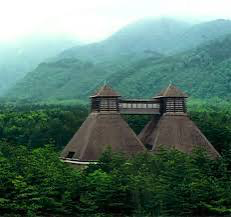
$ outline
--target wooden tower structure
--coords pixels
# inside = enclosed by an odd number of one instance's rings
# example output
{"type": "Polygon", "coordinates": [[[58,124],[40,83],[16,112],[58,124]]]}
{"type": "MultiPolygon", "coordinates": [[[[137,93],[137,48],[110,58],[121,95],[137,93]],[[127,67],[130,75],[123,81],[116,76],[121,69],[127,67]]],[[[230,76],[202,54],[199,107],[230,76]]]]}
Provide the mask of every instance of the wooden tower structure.
{"type": "Polygon", "coordinates": [[[120,98],[121,96],[110,88],[108,85],[105,85],[101,87],[101,88],[96,94],[90,97],[91,99],[91,111],[94,112],[110,111],[111,112],[119,112],[119,104],[120,98]]]}
{"type": "Polygon", "coordinates": [[[111,89],[108,85],[104,85],[95,95],[91,96],[91,112],[85,121],[64,149],[61,154],[61,158],[68,160],[71,162],[85,162],[94,161],[98,160],[103,151],[108,147],[111,147],[112,151],[120,152],[125,153],[128,155],[132,155],[145,150],[144,146],[133,131],[124,120],[121,116],[119,111],[120,95],[111,89]]]}
{"type": "Polygon", "coordinates": [[[179,113],[179,112],[184,113],[188,112],[187,111],[186,104],[186,98],[188,98],[188,95],[184,93],[174,85],[170,84],[167,88],[163,90],[156,96],[153,98],[159,100],[160,106],[160,113],[162,114],[170,112],[179,113]]]}
{"type": "Polygon", "coordinates": [[[152,119],[145,127],[138,136],[145,146],[149,147],[153,152],[157,151],[161,148],[174,148],[183,152],[187,153],[191,153],[194,148],[201,148],[205,150],[211,158],[215,158],[219,156],[219,154],[203,134],[195,124],[189,118],[187,114],[186,101],[187,95],[180,90],[175,86],[171,84],[165,89],[158,94],[154,99],[159,100],[160,106],[160,115],[154,115],[152,119]]]}

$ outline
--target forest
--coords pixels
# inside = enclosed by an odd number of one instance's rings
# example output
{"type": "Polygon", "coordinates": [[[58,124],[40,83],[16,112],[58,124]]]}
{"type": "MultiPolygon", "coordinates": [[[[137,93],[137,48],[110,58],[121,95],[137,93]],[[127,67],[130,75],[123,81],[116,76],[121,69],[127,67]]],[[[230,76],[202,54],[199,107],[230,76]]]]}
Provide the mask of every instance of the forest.
{"type": "MultiPolygon", "coordinates": [[[[75,169],[59,160],[59,153],[83,122],[88,114],[90,108],[80,105],[41,105],[37,104],[9,105],[2,104],[0,110],[0,216],[8,217],[35,216],[55,217],[84,216],[104,217],[125,216],[143,217],[160,216],[231,216],[231,210],[231,103],[216,99],[208,101],[192,100],[188,103],[188,112],[191,118],[198,126],[222,156],[215,160],[210,159],[202,150],[195,150],[191,156],[175,150],[163,150],[155,154],[145,152],[129,158],[121,153],[113,153],[109,148],[101,157],[98,164],[93,164],[86,168],[75,169]]],[[[151,116],[123,116],[137,134],[149,120],[151,116]]]]}

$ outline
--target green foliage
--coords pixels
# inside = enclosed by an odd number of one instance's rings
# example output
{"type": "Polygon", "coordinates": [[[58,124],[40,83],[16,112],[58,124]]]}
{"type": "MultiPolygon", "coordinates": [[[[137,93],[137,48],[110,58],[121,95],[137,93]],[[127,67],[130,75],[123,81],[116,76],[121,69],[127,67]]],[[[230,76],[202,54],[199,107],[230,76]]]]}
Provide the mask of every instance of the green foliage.
{"type": "MultiPolygon", "coordinates": [[[[114,153],[109,149],[101,157],[98,164],[93,164],[86,168],[73,168],[60,161],[58,152],[67,142],[87,116],[87,109],[80,106],[42,106],[38,105],[16,106],[2,106],[0,114],[0,131],[1,135],[0,150],[0,212],[3,217],[19,217],[50,216],[65,217],[74,216],[78,217],[89,216],[97,217],[128,216],[138,217],[165,216],[231,216],[230,206],[231,202],[231,136],[231,112],[229,103],[215,99],[206,103],[197,99],[189,103],[189,112],[191,117],[223,156],[218,160],[210,160],[203,151],[197,150],[190,156],[174,150],[163,150],[155,155],[148,153],[142,153],[130,158],[120,153],[114,153]],[[53,146],[45,145],[53,142],[53,146]]],[[[145,116],[124,116],[133,129],[138,133],[151,117],[145,116]]]]}
{"type": "Polygon", "coordinates": [[[211,215],[220,216],[230,215],[231,191],[231,179],[229,166],[229,162],[226,158],[222,158],[215,161],[208,159],[206,155],[201,151],[197,151],[191,156],[181,153],[175,150],[169,151],[163,150],[157,154],[142,153],[129,159],[121,154],[117,153],[113,153],[109,150],[103,154],[97,165],[91,165],[85,169],[79,170],[66,165],[59,160],[57,154],[52,147],[48,146],[41,148],[35,149],[31,151],[22,146],[14,147],[2,144],[1,146],[0,169],[0,211],[2,216],[98,216],[213,216],[211,215]]]}
{"type": "Polygon", "coordinates": [[[129,55],[123,59],[100,63],[93,64],[75,59],[65,59],[50,63],[44,63],[39,65],[36,70],[26,76],[24,80],[18,84],[15,88],[10,91],[8,97],[11,99],[25,99],[33,101],[61,100],[66,99],[81,99],[85,100],[98,87],[106,80],[113,88],[117,90],[125,97],[151,97],[169,84],[170,80],[171,81],[194,97],[205,98],[211,98],[215,96],[225,99],[230,99],[230,81],[231,58],[228,51],[231,46],[230,36],[221,41],[217,41],[188,52],[168,57],[163,57],[156,55],[152,55],[149,57],[136,57],[129,55]]]}
{"type": "Polygon", "coordinates": [[[231,146],[231,105],[230,103],[214,99],[208,102],[199,101],[191,102],[189,105],[189,111],[191,119],[193,120],[202,131],[209,140],[220,153],[225,153],[230,150],[231,146]]]}
{"type": "MultiPolygon", "coordinates": [[[[0,139],[15,145],[26,145],[29,147],[40,147],[51,142],[59,150],[63,148],[71,138],[86,118],[88,114],[88,110],[86,107],[78,105],[69,106],[61,105],[18,105],[14,106],[2,106],[0,113],[0,139]]],[[[218,99],[214,99],[209,101],[197,100],[193,99],[188,103],[190,117],[199,127],[204,134],[220,153],[225,152],[230,149],[231,141],[231,109],[230,111],[231,106],[229,102],[223,101],[218,99]]],[[[130,127],[134,130],[136,134],[139,134],[140,132],[151,118],[150,116],[130,115],[123,115],[124,119],[129,123],[130,127]]]]}
{"type": "Polygon", "coordinates": [[[223,40],[211,42],[196,49],[180,54],[158,59],[154,58],[149,58],[141,60],[137,60],[135,64],[133,64],[121,71],[119,71],[110,76],[109,83],[116,89],[120,91],[123,96],[132,97],[152,97],[168,85],[170,81],[194,97],[208,99],[208,98],[219,97],[223,99],[230,99],[231,81],[230,83],[231,73],[230,75],[231,67],[231,59],[230,54],[228,51],[231,46],[231,35],[223,40]]]}
{"type": "Polygon", "coordinates": [[[2,111],[0,111],[0,139],[5,141],[11,144],[18,145],[26,145],[29,147],[40,147],[46,144],[54,143],[57,149],[61,149],[70,139],[85,119],[88,113],[86,108],[82,106],[46,106],[32,105],[30,106],[2,107],[2,111]]]}
{"type": "MultiPolygon", "coordinates": [[[[61,214],[69,213],[69,202],[72,202],[72,193],[76,192],[75,196],[78,196],[76,185],[78,186],[80,173],[77,171],[65,166],[58,158],[57,153],[50,147],[41,148],[30,151],[25,147],[21,146],[13,147],[1,144],[1,154],[0,195],[1,201],[0,206],[1,214],[18,214],[21,216],[36,216],[42,213],[46,214],[47,216],[51,213],[60,215],[61,214]]],[[[78,209],[73,203],[72,207],[78,209]]]]}
{"type": "Polygon", "coordinates": [[[105,69],[101,67],[91,63],[84,61],[80,61],[76,59],[63,59],[56,62],[45,63],[41,63],[34,71],[26,75],[26,77],[15,86],[15,91],[18,93],[12,95],[13,100],[17,98],[22,100],[26,99],[32,102],[41,101],[45,99],[49,101],[50,100],[56,100],[79,99],[82,95],[86,96],[93,90],[97,87],[98,83],[102,81],[106,73],[105,69]],[[76,86],[79,86],[77,91],[76,86]],[[24,92],[24,94],[21,93],[24,92]]]}

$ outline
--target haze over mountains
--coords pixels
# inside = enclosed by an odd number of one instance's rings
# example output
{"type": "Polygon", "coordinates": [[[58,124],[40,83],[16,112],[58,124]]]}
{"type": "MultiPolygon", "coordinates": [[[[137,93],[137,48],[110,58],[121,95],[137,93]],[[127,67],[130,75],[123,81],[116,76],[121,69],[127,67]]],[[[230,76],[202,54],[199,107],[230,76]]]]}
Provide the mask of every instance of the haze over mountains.
{"type": "Polygon", "coordinates": [[[10,41],[0,43],[0,96],[6,90],[13,85],[27,73],[35,68],[39,63],[60,53],[65,49],[70,48],[75,45],[81,43],[76,39],[66,35],[60,35],[38,34],[36,35],[30,35],[24,38],[22,38],[14,42],[10,41]]]}
{"type": "Polygon", "coordinates": [[[79,46],[64,51],[60,56],[63,58],[71,57],[98,61],[113,58],[119,55],[138,54],[156,52],[167,55],[172,54],[196,47],[201,44],[221,37],[231,33],[231,21],[227,20],[217,20],[194,25],[185,22],[164,18],[163,19],[153,20],[152,19],[142,20],[131,24],[123,28],[119,31],[115,33],[110,37],[102,42],[79,47],[79,46]]]}
{"type": "Polygon", "coordinates": [[[231,47],[231,21],[227,20],[219,20],[193,25],[183,22],[167,19],[149,20],[143,20],[125,27],[104,41],[92,44],[80,46],[76,46],[63,52],[51,61],[39,64],[37,68],[29,73],[14,87],[5,95],[9,99],[23,99],[37,101],[43,101],[55,99],[61,100],[70,99],[87,99],[89,94],[106,80],[110,84],[124,95],[128,97],[150,97],[157,91],[165,86],[171,81],[175,83],[191,94],[196,97],[210,97],[217,96],[225,98],[230,98],[231,68],[231,57],[229,51],[231,47]]]}

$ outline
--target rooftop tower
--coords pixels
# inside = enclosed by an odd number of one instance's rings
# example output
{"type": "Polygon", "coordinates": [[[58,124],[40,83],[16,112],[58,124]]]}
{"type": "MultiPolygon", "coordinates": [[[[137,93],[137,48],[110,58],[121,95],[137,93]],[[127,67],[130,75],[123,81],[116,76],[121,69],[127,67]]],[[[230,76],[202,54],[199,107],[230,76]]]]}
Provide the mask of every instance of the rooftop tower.
{"type": "Polygon", "coordinates": [[[191,153],[194,148],[201,148],[205,150],[210,156],[214,158],[220,155],[199,129],[193,121],[191,121],[187,114],[186,99],[188,96],[175,86],[171,84],[166,88],[153,98],[158,99],[160,104],[160,116],[155,115],[149,123],[144,128],[139,135],[140,140],[148,147],[154,152],[159,150],[161,147],[166,148],[174,148],[186,153],[191,153]]]}
{"type": "Polygon", "coordinates": [[[112,151],[125,153],[128,155],[132,155],[145,150],[144,146],[133,131],[120,115],[119,110],[119,105],[120,95],[111,89],[108,85],[104,85],[95,95],[91,96],[91,112],[85,121],[64,149],[61,154],[62,158],[71,160],[80,161],[94,161],[98,160],[100,156],[107,147],[111,147],[112,151]]]}

